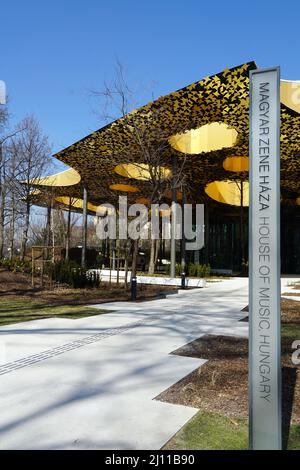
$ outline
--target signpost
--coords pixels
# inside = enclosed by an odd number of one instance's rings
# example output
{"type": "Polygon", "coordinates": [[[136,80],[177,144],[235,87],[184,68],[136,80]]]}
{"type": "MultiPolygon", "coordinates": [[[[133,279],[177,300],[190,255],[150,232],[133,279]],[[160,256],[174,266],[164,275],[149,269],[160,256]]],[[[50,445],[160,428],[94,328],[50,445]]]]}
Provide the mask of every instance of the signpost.
{"type": "Polygon", "coordinates": [[[281,352],[280,313],[280,69],[277,67],[268,69],[258,69],[250,72],[250,178],[249,233],[250,246],[249,261],[249,425],[250,449],[281,449],[282,442],[281,431],[281,352]]]}

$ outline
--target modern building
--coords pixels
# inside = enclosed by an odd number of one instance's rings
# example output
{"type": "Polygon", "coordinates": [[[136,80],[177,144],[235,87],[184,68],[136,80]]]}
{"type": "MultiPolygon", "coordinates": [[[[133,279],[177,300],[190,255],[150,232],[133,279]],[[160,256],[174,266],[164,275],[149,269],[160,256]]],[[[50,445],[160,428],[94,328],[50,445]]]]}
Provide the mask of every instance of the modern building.
{"type": "MultiPolygon", "coordinates": [[[[36,204],[42,203],[40,197],[47,186],[55,187],[54,195],[56,203],[63,207],[81,210],[84,192],[88,200],[88,212],[93,213],[98,205],[105,203],[117,204],[119,195],[127,195],[129,203],[137,202],[150,203],[185,199],[192,203],[203,203],[205,207],[205,247],[198,253],[187,253],[188,258],[209,263],[213,269],[238,273],[247,266],[248,208],[249,132],[249,72],[257,67],[254,61],[223,71],[160,98],[123,116],[119,119],[87,136],[56,154],[56,158],[68,165],[72,169],[33,183],[41,192],[35,191],[34,196],[36,204]],[[159,189],[155,188],[155,180],[159,189]]],[[[300,274],[300,83],[281,80],[281,207],[282,273],[300,274]]]]}

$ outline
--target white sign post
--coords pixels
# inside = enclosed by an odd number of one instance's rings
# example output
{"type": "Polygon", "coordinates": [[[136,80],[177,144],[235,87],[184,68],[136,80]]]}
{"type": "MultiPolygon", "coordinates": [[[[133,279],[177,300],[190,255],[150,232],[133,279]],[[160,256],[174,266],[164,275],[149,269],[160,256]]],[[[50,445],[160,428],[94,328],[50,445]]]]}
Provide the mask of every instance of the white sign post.
{"type": "Polygon", "coordinates": [[[282,425],[281,410],[281,356],[280,285],[280,69],[277,67],[268,69],[258,69],[250,72],[250,193],[249,216],[249,239],[250,243],[249,262],[249,427],[250,449],[281,449],[282,443],[281,429],[282,425]]]}

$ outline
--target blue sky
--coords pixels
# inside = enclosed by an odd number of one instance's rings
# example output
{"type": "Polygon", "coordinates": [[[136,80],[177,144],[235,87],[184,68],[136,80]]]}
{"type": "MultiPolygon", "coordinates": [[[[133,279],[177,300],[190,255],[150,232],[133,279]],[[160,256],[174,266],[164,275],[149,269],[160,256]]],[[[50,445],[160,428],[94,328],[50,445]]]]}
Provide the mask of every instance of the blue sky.
{"type": "Polygon", "coordinates": [[[124,65],[128,81],[132,87],[139,90],[141,104],[159,96],[170,92],[209,75],[250,60],[256,60],[260,66],[282,65],[282,78],[300,79],[299,50],[299,25],[300,1],[250,1],[154,0],[148,1],[122,0],[72,0],[10,0],[0,4],[0,79],[5,80],[9,97],[12,122],[16,122],[29,113],[35,113],[56,152],[103,125],[96,114],[97,104],[90,96],[91,89],[103,89],[103,81],[113,79],[116,58],[124,65]]]}

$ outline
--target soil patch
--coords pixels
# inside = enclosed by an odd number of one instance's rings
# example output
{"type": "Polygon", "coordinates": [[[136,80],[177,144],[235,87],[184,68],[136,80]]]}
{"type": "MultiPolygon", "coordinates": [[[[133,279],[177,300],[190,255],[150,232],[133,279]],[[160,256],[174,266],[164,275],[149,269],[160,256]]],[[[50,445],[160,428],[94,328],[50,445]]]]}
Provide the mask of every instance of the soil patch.
{"type": "MultiPolygon", "coordinates": [[[[176,350],[172,354],[205,359],[209,361],[166,390],[157,397],[158,400],[195,407],[211,412],[215,412],[232,417],[246,418],[248,413],[248,340],[242,337],[206,335],[176,350]]],[[[292,351],[291,346],[293,339],[299,339],[300,309],[299,302],[282,300],[282,320],[283,324],[282,339],[283,393],[283,415],[284,423],[300,424],[300,366],[294,366],[291,360],[292,351]]]]}

